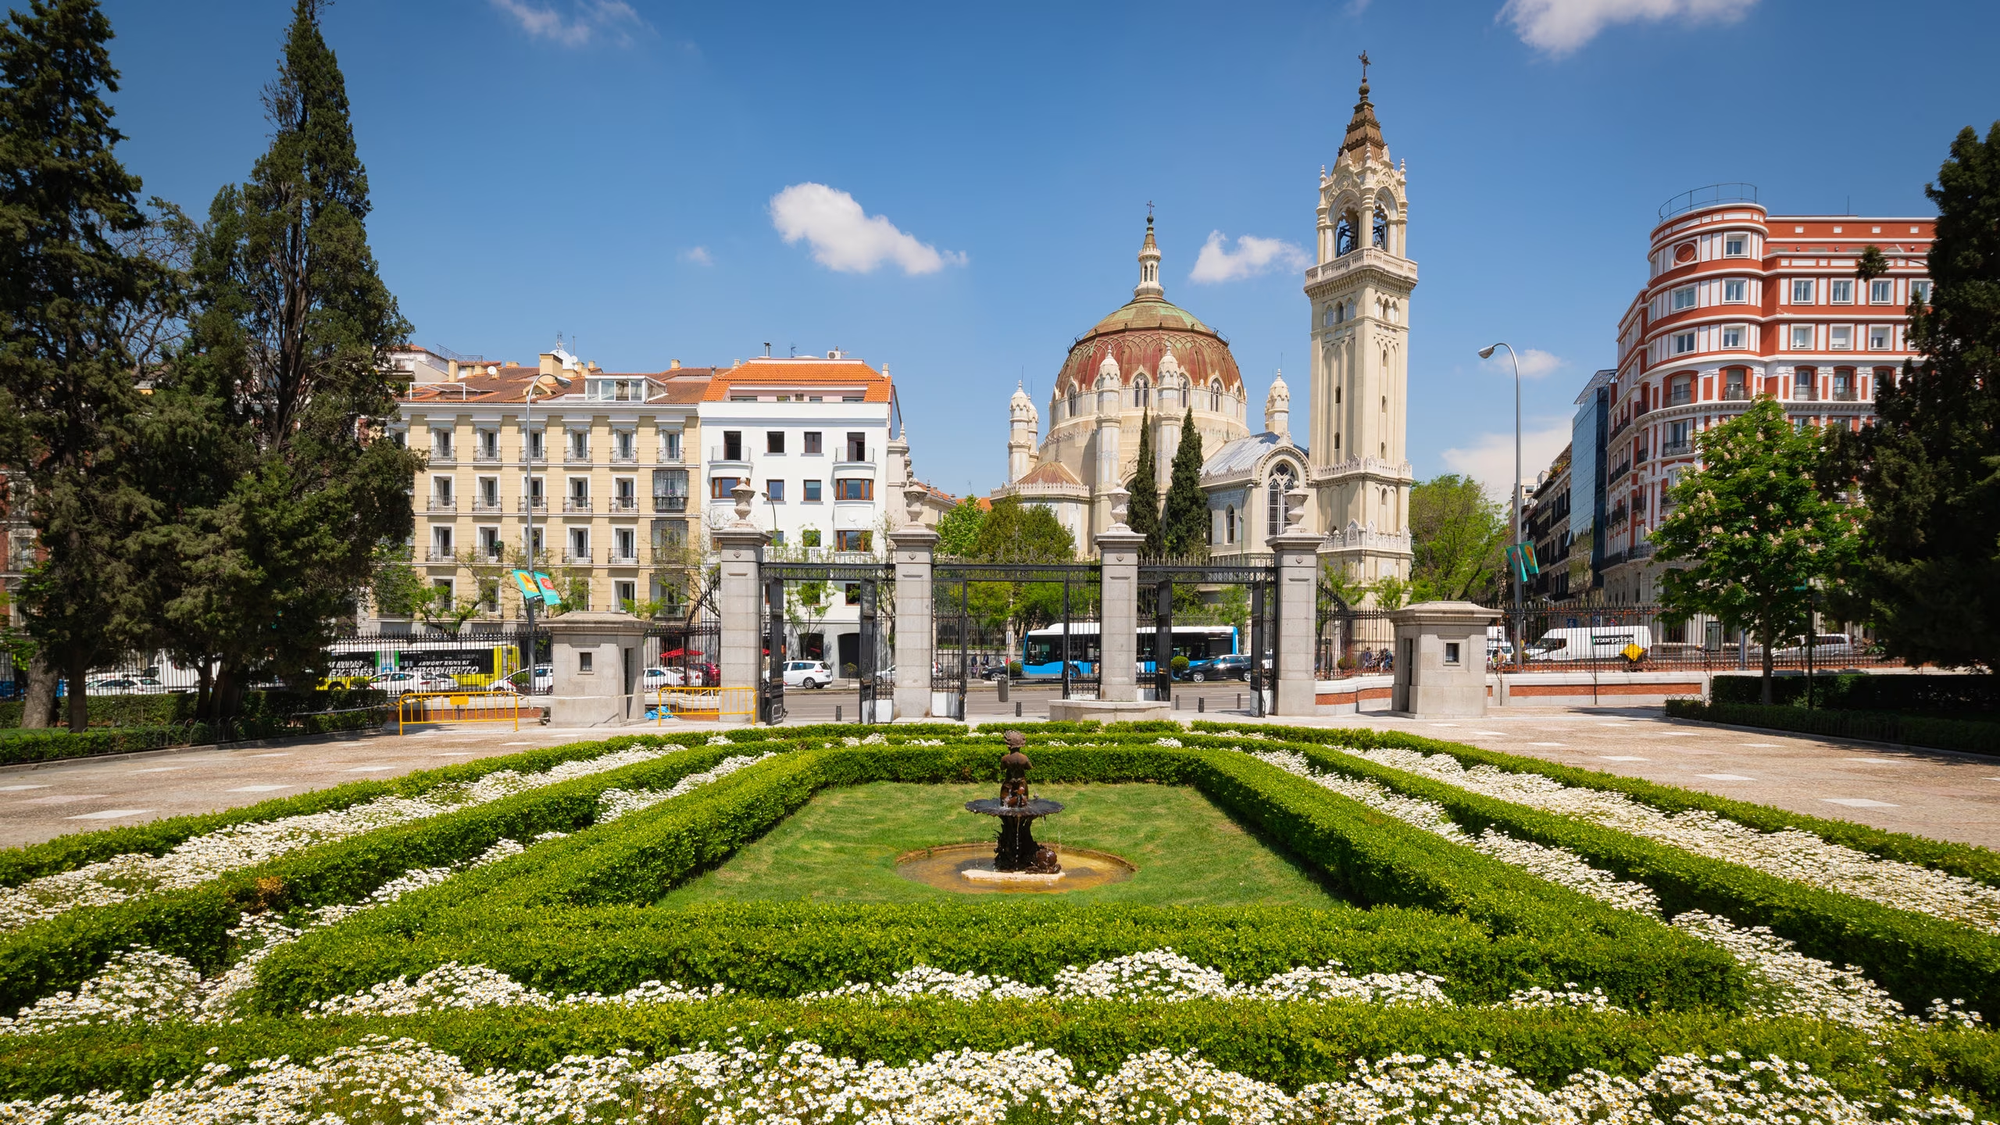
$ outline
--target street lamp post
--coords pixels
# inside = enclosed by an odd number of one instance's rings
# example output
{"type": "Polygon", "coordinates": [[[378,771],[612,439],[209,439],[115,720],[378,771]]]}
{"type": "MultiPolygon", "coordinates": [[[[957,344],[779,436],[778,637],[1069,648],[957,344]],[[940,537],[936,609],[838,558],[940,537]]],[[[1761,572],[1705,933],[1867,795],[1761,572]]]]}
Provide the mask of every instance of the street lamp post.
{"type": "MultiPolygon", "coordinates": [[[[1507,348],[1513,368],[1515,391],[1515,471],[1512,483],[1512,539],[1517,550],[1522,548],[1524,538],[1522,505],[1521,501],[1523,469],[1522,461],[1521,386],[1517,352],[1507,342],[1498,342],[1479,351],[1480,358],[1489,359],[1498,348],[1507,348]]],[[[1515,567],[1513,627],[1510,631],[1513,635],[1515,661],[1519,661],[1523,652],[1521,640],[1525,576],[1525,560],[1515,567]]]]}

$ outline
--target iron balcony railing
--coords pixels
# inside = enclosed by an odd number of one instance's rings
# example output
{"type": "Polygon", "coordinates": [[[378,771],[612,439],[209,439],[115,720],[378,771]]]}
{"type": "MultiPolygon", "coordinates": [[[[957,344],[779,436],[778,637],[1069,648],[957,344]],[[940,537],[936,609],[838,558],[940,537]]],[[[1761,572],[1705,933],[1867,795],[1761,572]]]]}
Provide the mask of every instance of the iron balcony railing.
{"type": "Polygon", "coordinates": [[[498,513],[502,506],[497,497],[483,499],[476,499],[472,502],[471,509],[472,513],[498,513]]]}
{"type": "Polygon", "coordinates": [[[425,561],[429,563],[447,563],[456,561],[455,553],[450,549],[433,546],[426,549],[425,554],[425,561]]]}
{"type": "Polygon", "coordinates": [[[607,559],[608,565],[637,566],[639,561],[636,549],[621,549],[613,547],[610,552],[607,559]]]}
{"type": "Polygon", "coordinates": [[[608,500],[608,510],[612,512],[636,512],[638,508],[638,502],[636,496],[614,496],[608,500]]]}
{"type": "Polygon", "coordinates": [[[1751,397],[1747,388],[1739,385],[1732,385],[1724,388],[1721,397],[1723,401],[1748,401],[1751,397]]]}
{"type": "Polygon", "coordinates": [[[588,565],[592,563],[592,553],[588,550],[579,551],[565,550],[561,554],[561,562],[566,565],[588,565]]]}
{"type": "Polygon", "coordinates": [[[564,501],[562,510],[566,513],[589,513],[594,511],[594,502],[588,497],[567,497],[564,501]]]}
{"type": "Polygon", "coordinates": [[[683,512],[687,509],[688,497],[684,495],[654,495],[653,500],[653,511],[658,512],[683,512]]]}
{"type": "Polygon", "coordinates": [[[524,498],[519,501],[518,507],[521,512],[539,512],[546,511],[547,507],[546,499],[541,497],[524,498]]]}
{"type": "Polygon", "coordinates": [[[428,501],[427,510],[434,513],[441,512],[456,512],[456,498],[432,496],[428,501]]]}
{"type": "Polygon", "coordinates": [[[1792,397],[1794,401],[1817,401],[1819,397],[1815,386],[1804,384],[1797,384],[1794,388],[1792,397]]]}
{"type": "Polygon", "coordinates": [[[1693,451],[1693,443],[1689,440],[1683,439],[1678,441],[1669,441],[1662,443],[1659,455],[1663,458],[1677,457],[1690,455],[1693,451]]]}

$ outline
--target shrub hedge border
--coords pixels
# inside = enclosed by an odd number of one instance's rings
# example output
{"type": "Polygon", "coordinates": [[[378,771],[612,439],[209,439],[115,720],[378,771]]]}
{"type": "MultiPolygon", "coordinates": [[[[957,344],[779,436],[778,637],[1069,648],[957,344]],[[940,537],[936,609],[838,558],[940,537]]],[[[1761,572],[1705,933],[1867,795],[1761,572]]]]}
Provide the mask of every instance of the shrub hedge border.
{"type": "Polygon", "coordinates": [[[1395,748],[1446,754],[1468,766],[1489,765],[1508,772],[1538,774],[1571,786],[1618,792],[1671,814],[1695,809],[1709,811],[1749,827],[1768,832],[1789,828],[1807,832],[1837,844],[1882,857],[1920,865],[2000,887],[2000,851],[1875,828],[1847,821],[1828,819],[1644,780],[1400,732],[1352,728],[1298,728],[1200,721],[1193,724],[1195,733],[1278,736],[1289,742],[1350,746],[1360,749],[1395,748]]]}
{"type": "Polygon", "coordinates": [[[380,728],[390,712],[386,706],[372,706],[345,711],[309,713],[280,717],[240,719],[231,724],[226,736],[205,724],[116,727],[73,733],[58,729],[0,738],[0,765],[32,764],[227,741],[242,741],[304,736],[380,728]]]}
{"type": "Polygon", "coordinates": [[[2000,723],[1909,715],[1891,712],[1844,710],[1813,710],[1786,704],[1770,705],[1671,699],[1666,703],[1666,713],[1674,718],[1923,747],[1990,756],[2000,755],[2000,723]]]}
{"type": "Polygon", "coordinates": [[[1949,1029],[1867,1031],[1801,1019],[1742,1020],[1711,1012],[1632,1014],[1555,1010],[1480,1010],[1241,1002],[1025,1003],[928,1001],[882,1006],[857,1001],[793,1002],[734,998],[703,1003],[439,1012],[405,1017],[276,1018],[252,1016],[235,1025],[114,1025],[23,1037],[0,1056],[0,1097],[34,1099],[95,1089],[145,1093],[156,1081],[170,1083],[218,1061],[243,1074],[257,1059],[309,1060],[372,1035],[407,1036],[459,1057],[468,1068],[543,1069],[571,1055],[630,1049],[647,1059],[739,1038],[753,1046],[776,1047],[795,1040],[812,1040],[833,1056],[904,1062],[958,1049],[1000,1050],[1025,1043],[1057,1051],[1084,1073],[1113,1071],[1129,1055],[1156,1049],[1197,1051],[1215,1065],[1293,1090],[1312,1082],[1339,1080],[1353,1061],[1404,1052],[1436,1057],[1486,1053],[1546,1089],[1589,1067],[1634,1078],[1668,1054],[1739,1052],[1751,1059],[1773,1055],[1802,1063],[1850,1097],[1887,1102],[1896,1088],[1955,1093],[1983,1117],[2000,1116],[2000,1036],[1949,1029]]]}
{"type": "MultiPolygon", "coordinates": [[[[656,975],[701,985],[716,981],[789,995],[917,964],[916,950],[961,943],[966,933],[1010,924],[1007,913],[955,915],[932,927],[938,939],[897,941],[889,961],[877,953],[849,963],[826,951],[853,947],[839,937],[842,924],[786,926],[784,939],[762,945],[755,965],[738,956],[674,962],[616,954],[620,929],[644,918],[639,909],[666,890],[720,861],[803,805],[821,787],[878,780],[931,781],[998,777],[989,744],[949,747],[882,746],[800,751],[723,779],[688,797],[539,848],[536,854],[475,871],[277,951],[259,968],[259,1003],[265,1011],[283,1011],[455,960],[487,964],[551,990],[615,990],[656,975]],[[537,940],[553,928],[564,940],[537,940]]],[[[1539,971],[1516,969],[1510,987],[1581,980],[1633,1005],[1738,1005],[1743,997],[1741,972],[1725,953],[1650,920],[1608,906],[1396,820],[1247,756],[1219,750],[1130,746],[1057,748],[1044,745],[1036,754],[1041,782],[1146,780],[1192,786],[1319,868],[1336,887],[1360,903],[1418,908],[1472,920],[1500,939],[1522,939],[1487,964],[1536,961],[1539,971]]],[[[959,962],[961,968],[1048,976],[1077,957],[1072,942],[1029,963],[959,962]]],[[[924,907],[880,907],[878,918],[925,920],[924,907]]],[[[708,934],[728,929],[729,907],[710,907],[708,934]]],[[[1283,958],[1289,966],[1324,959],[1302,950],[1283,958]]]]}
{"type": "Polygon", "coordinates": [[[1493,825],[1511,836],[1575,852],[1594,865],[1651,887],[1669,917],[1694,909],[1722,915],[1741,925],[1763,925],[1798,943],[1800,951],[1836,964],[1854,963],[1911,1010],[1922,1011],[1937,998],[1963,998],[1980,1011],[2000,1011],[2000,937],[1961,924],[1806,885],[1559,814],[1548,813],[1314,745],[1299,744],[1294,748],[1319,768],[1383,784],[1398,793],[1440,803],[1458,825],[1475,834],[1493,825]]]}

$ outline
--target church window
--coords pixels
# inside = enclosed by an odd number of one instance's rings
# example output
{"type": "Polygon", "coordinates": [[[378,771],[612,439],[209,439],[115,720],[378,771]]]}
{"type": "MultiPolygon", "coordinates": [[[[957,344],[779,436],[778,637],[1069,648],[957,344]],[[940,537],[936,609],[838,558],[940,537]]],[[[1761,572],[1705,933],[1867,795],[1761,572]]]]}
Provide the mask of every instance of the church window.
{"type": "Polygon", "coordinates": [[[1333,325],[1335,321],[1336,309],[1335,305],[1328,305],[1323,307],[1322,321],[1323,327],[1329,327],[1333,325]]]}
{"type": "Polygon", "coordinates": [[[1373,214],[1371,240],[1373,247],[1386,250],[1388,246],[1388,219],[1384,209],[1379,204],[1375,209],[1373,214]]]}
{"type": "Polygon", "coordinates": [[[1338,430],[1334,436],[1334,448],[1337,455],[1341,445],[1341,436],[1338,430]]]}
{"type": "Polygon", "coordinates": [[[1341,404],[1343,392],[1341,386],[1336,386],[1335,391],[1335,404],[1337,405],[1341,404]]]}
{"type": "Polygon", "coordinates": [[[1070,389],[1068,397],[1067,410],[1069,416],[1073,417],[1078,413],[1080,404],[1080,398],[1077,387],[1073,385],[1070,389]]]}
{"type": "Polygon", "coordinates": [[[1284,495],[1292,489],[1296,478],[1290,465],[1281,461],[1274,468],[1267,485],[1267,525],[1270,534],[1277,534],[1284,530],[1284,495]]]}
{"type": "Polygon", "coordinates": [[[1344,215],[1336,226],[1335,235],[1335,256],[1345,255],[1355,249],[1357,236],[1355,224],[1351,216],[1344,215]]]}
{"type": "Polygon", "coordinates": [[[1222,406],[1222,386],[1218,380],[1211,383],[1210,394],[1210,408],[1212,412],[1220,413],[1222,406]]]}
{"type": "Polygon", "coordinates": [[[1236,513],[1232,504],[1226,508],[1225,515],[1226,544],[1234,544],[1237,540],[1236,513]]]}
{"type": "Polygon", "coordinates": [[[1144,410],[1150,406],[1150,391],[1147,379],[1142,375],[1136,379],[1134,383],[1133,397],[1134,407],[1144,410]]]}

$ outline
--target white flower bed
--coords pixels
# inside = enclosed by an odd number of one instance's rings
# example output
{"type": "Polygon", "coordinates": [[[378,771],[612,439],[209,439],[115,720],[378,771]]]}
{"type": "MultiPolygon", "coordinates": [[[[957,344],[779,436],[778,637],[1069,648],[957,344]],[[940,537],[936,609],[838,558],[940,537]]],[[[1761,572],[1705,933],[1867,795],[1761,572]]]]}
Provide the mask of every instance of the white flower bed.
{"type": "Polygon", "coordinates": [[[1879,858],[1796,829],[1762,832],[1702,809],[1669,814],[1617,792],[1569,786],[1539,774],[1510,772],[1482,764],[1468,768],[1446,753],[1427,755],[1409,749],[1332,747],[1379,765],[1404,770],[1487,796],[1591,822],[1711,858],[1742,864],[1770,875],[1965,924],[1989,933],[2000,933],[2000,888],[1912,863],[1879,858]]]}
{"type": "MultiPolygon", "coordinates": [[[[1675,925],[1693,936],[1721,947],[1738,960],[1751,980],[1753,1010],[1762,1015],[1806,1015],[1869,1028],[1907,1017],[1901,1005],[1852,966],[1844,968],[1795,952],[1793,942],[1773,935],[1765,926],[1745,930],[1721,918],[1692,911],[1675,920],[1675,925]]],[[[1304,756],[1292,751],[1256,752],[1258,759],[1393,816],[1620,909],[1661,918],[1657,896],[1648,887],[1591,867],[1573,852],[1508,837],[1489,828],[1475,839],[1450,820],[1441,804],[1398,794],[1373,781],[1314,770],[1304,756]]],[[[1980,1015],[1937,1000],[1927,1018],[1969,1024],[1980,1022],[1980,1015]]]]}
{"type": "Polygon", "coordinates": [[[629,791],[615,788],[604,791],[600,796],[596,823],[602,824],[684,794],[702,786],[774,756],[773,751],[754,756],[742,755],[728,757],[707,771],[688,775],[667,790],[629,791]]]}
{"type": "Polygon", "coordinates": [[[457,1058],[414,1041],[376,1037],[307,1062],[257,1060],[241,1076],[221,1062],[134,1101],[107,1092],[0,1103],[0,1120],[13,1125],[139,1125],[159,1122],[293,1124],[354,1120],[457,1123],[520,1121],[704,1121],[712,1125],[832,1125],[849,1122],[907,1125],[995,1125],[1016,1110],[1048,1122],[1249,1125],[1312,1121],[1331,1125],[1444,1123],[1567,1125],[1791,1121],[1824,1123],[1972,1121],[1971,1111],[1950,1097],[1910,1094],[1889,1107],[1848,1099],[1802,1064],[1729,1055],[1668,1057],[1635,1081],[1586,1070],[1550,1092],[1485,1059],[1398,1055],[1357,1065],[1344,1081],[1313,1084],[1294,1094],[1186,1055],[1158,1051],[1130,1057],[1113,1073],[1078,1075],[1074,1063],[1030,1044],[995,1052],[960,1050],[901,1065],[832,1057],[810,1042],[759,1051],[738,1041],[646,1062],[629,1052],[569,1057],[543,1071],[469,1071],[457,1058]]]}
{"type": "Polygon", "coordinates": [[[519,793],[659,758],[665,751],[634,748],[559,764],[545,771],[526,774],[504,769],[467,783],[444,785],[416,797],[383,797],[342,809],[229,826],[188,840],[163,855],[127,854],[0,890],[0,932],[14,930],[82,906],[108,905],[160,892],[191,887],[224,874],[263,863],[292,851],[495,801],[519,793]]]}

